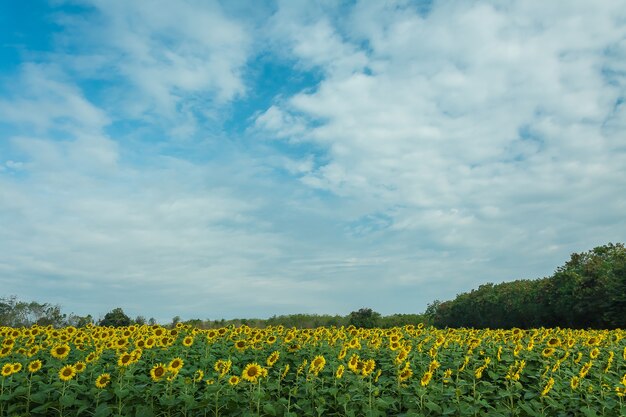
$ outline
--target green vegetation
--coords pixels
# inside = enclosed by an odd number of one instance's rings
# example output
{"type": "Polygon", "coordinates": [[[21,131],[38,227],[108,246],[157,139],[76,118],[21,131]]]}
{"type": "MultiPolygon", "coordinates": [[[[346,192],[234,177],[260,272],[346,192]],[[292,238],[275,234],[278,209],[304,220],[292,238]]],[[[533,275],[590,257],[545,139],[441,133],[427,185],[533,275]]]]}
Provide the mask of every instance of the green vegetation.
{"type": "Polygon", "coordinates": [[[554,327],[608,329],[626,328],[626,250],[623,244],[614,244],[610,243],[583,253],[574,253],[566,264],[558,269],[551,277],[533,280],[520,280],[498,284],[483,284],[476,290],[458,295],[454,300],[443,302],[437,301],[429,306],[426,314],[436,327],[519,328],[554,327]]]}

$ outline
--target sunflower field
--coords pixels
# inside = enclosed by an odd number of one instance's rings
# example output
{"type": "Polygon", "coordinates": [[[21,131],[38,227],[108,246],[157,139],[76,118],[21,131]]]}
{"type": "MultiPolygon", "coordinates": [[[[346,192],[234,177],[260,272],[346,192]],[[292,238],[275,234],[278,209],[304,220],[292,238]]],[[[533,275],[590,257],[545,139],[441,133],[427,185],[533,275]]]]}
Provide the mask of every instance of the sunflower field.
{"type": "Polygon", "coordinates": [[[388,329],[359,329],[352,327],[305,329],[285,328],[281,326],[258,329],[243,326],[204,330],[180,324],[171,329],[155,326],[61,328],[41,327],[16,328],[0,327],[0,416],[389,416],[626,416],[626,331],[591,331],[562,329],[506,330],[440,329],[410,326],[388,329]]]}

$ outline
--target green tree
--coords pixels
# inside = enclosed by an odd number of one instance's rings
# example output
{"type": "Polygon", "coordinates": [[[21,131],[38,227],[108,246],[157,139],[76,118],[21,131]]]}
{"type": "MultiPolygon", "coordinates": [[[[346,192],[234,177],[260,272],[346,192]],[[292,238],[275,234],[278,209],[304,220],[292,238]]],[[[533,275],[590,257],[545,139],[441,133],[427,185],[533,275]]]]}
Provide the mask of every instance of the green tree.
{"type": "Polygon", "coordinates": [[[498,284],[484,284],[468,293],[459,294],[453,301],[430,305],[425,314],[432,317],[434,325],[441,327],[493,327],[504,328],[519,327],[523,328],[538,327],[599,328],[626,328],[626,249],[623,244],[614,244],[610,243],[585,252],[572,254],[569,261],[557,269],[551,277],[532,280],[520,280],[498,284]]]}
{"type": "Polygon", "coordinates": [[[370,308],[362,308],[357,311],[351,312],[348,317],[348,322],[349,324],[359,328],[373,328],[378,326],[378,323],[381,317],[381,315],[370,308]]]}
{"type": "Polygon", "coordinates": [[[131,319],[124,313],[123,309],[118,307],[107,313],[98,325],[103,326],[112,326],[116,327],[129,326],[131,323],[131,319]]]}

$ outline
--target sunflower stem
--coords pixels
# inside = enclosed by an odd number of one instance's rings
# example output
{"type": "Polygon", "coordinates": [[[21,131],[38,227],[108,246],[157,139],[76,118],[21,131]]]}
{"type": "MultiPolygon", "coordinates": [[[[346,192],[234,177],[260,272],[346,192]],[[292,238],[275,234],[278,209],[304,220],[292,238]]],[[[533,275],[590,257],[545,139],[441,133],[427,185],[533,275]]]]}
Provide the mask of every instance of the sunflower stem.
{"type": "MultiPolygon", "coordinates": [[[[62,399],[65,395],[65,392],[67,384],[67,381],[64,381],[63,384],[61,395],[60,399],[61,397],[62,399]]],[[[63,411],[64,407],[60,400],[60,406],[58,412],[59,410],[59,416],[62,417],[63,415],[63,411]]]]}
{"type": "Polygon", "coordinates": [[[258,389],[257,392],[257,415],[260,417],[260,401],[261,395],[260,378],[257,382],[258,389]]]}
{"type": "Polygon", "coordinates": [[[30,415],[30,398],[32,383],[32,374],[30,374],[28,380],[28,385],[26,401],[26,411],[27,415],[30,415]]]}
{"type": "MultiPolygon", "coordinates": [[[[1,397],[4,393],[4,389],[5,377],[2,378],[2,383],[0,387],[0,395],[1,397]]],[[[4,402],[1,402],[0,400],[0,417],[4,415],[4,402]]]]}

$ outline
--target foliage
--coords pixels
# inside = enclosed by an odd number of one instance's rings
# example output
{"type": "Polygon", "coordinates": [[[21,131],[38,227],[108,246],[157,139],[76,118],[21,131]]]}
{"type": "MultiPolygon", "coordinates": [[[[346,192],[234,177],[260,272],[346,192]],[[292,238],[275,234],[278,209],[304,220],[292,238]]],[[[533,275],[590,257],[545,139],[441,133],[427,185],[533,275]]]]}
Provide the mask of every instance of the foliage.
{"type": "Polygon", "coordinates": [[[73,314],[68,315],[62,313],[60,305],[52,305],[47,303],[29,302],[20,301],[14,296],[0,298],[0,325],[17,327],[22,326],[29,326],[34,324],[43,325],[51,325],[57,327],[70,325],[75,326],[82,326],[93,322],[91,315],[81,316],[73,314]]]}
{"type": "Polygon", "coordinates": [[[574,328],[626,328],[626,250],[623,244],[609,244],[583,253],[574,253],[566,264],[558,269],[551,277],[534,280],[519,280],[495,285],[491,283],[479,286],[476,290],[458,295],[454,300],[430,305],[426,315],[436,326],[445,327],[509,328],[517,327],[526,328],[545,326],[556,326],[574,328]]]}
{"type": "Polygon", "coordinates": [[[489,330],[425,328],[421,325],[389,328],[324,327],[300,330],[279,326],[257,329],[245,326],[203,330],[179,323],[174,329],[159,326],[97,327],[89,325],[81,329],[34,326],[26,328],[0,327],[0,416],[186,416],[403,416],[541,416],[574,415],[607,417],[626,415],[626,332],[622,330],[533,329],[489,330]]]}
{"type": "Polygon", "coordinates": [[[127,326],[131,324],[131,319],[124,313],[123,309],[118,307],[107,313],[104,317],[100,322],[100,326],[111,326],[118,327],[127,326]]]}
{"type": "Polygon", "coordinates": [[[380,319],[381,315],[370,308],[362,308],[357,311],[349,313],[348,320],[350,325],[361,328],[373,328],[378,326],[380,319]]]}

